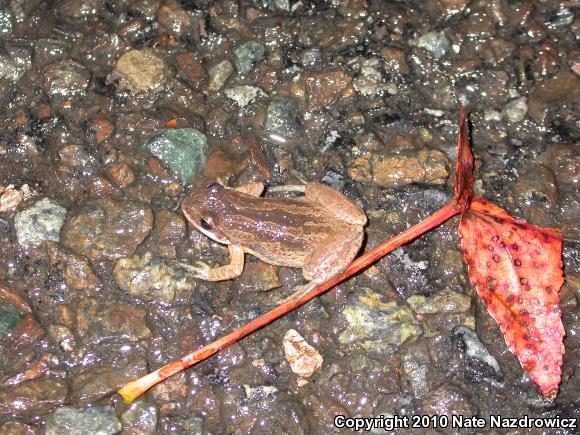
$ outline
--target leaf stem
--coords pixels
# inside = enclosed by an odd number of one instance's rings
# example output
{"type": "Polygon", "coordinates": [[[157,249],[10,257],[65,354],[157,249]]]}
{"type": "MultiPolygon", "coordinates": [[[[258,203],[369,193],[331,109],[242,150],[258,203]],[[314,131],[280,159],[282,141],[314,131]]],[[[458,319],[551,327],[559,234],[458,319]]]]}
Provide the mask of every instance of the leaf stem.
{"type": "Polygon", "coordinates": [[[141,378],[126,384],[118,392],[126,403],[129,404],[156,384],[189,367],[208,358],[223,349],[237,342],[246,336],[301,306],[316,297],[324,293],[337,284],[345,280],[389,253],[395,249],[407,243],[439,225],[461,212],[454,198],[442,208],[422,221],[399,234],[358,258],[342,273],[319,285],[304,292],[300,291],[291,296],[275,308],[234,331],[208,344],[141,378]]]}

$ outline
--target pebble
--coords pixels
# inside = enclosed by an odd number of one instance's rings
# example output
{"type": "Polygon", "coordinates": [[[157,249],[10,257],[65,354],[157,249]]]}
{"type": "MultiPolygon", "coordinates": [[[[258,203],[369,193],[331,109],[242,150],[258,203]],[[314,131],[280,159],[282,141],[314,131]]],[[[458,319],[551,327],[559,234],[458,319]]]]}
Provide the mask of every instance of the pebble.
{"type": "Polygon", "coordinates": [[[300,135],[302,131],[300,117],[300,106],[297,100],[293,98],[277,96],[273,98],[268,106],[267,117],[264,128],[269,133],[271,138],[275,141],[283,144],[300,135]]]}
{"type": "MultiPolygon", "coordinates": [[[[184,77],[185,79],[194,89],[201,88],[202,84],[207,80],[208,76],[201,62],[198,58],[195,53],[189,52],[180,54],[176,58],[180,76],[184,77]]],[[[223,86],[222,82],[219,87],[223,86]]],[[[233,67],[230,73],[233,72],[233,67]]]]}
{"type": "Polygon", "coordinates": [[[491,367],[500,378],[503,377],[501,369],[497,360],[493,357],[485,346],[480,340],[476,333],[467,327],[461,326],[454,331],[453,335],[461,338],[462,341],[466,347],[466,354],[470,357],[480,361],[491,367]]]}
{"type": "Polygon", "coordinates": [[[21,315],[17,309],[8,304],[2,303],[0,305],[0,340],[4,338],[11,330],[17,326],[21,319],[21,315]]]}
{"type": "Polygon", "coordinates": [[[477,412],[470,399],[458,388],[450,384],[446,383],[437,388],[432,394],[421,401],[420,408],[420,412],[429,415],[433,415],[446,416],[451,419],[455,415],[460,415],[466,418],[474,416],[477,412]]]}
{"type": "Polygon", "coordinates": [[[0,9],[0,34],[4,35],[12,33],[13,29],[13,15],[11,9],[8,7],[4,7],[0,9]]]}
{"type": "Polygon", "coordinates": [[[110,395],[116,391],[126,383],[147,374],[147,362],[144,358],[135,357],[127,361],[112,365],[106,364],[102,366],[89,366],[76,373],[72,381],[72,392],[74,403],[82,405],[92,403],[110,395]]]}
{"type": "Polygon", "coordinates": [[[450,48],[450,42],[446,35],[445,30],[440,32],[430,32],[420,37],[417,42],[417,46],[424,49],[429,52],[437,59],[443,57],[450,48]]]}
{"type": "Polygon", "coordinates": [[[68,389],[65,383],[52,379],[44,379],[42,380],[34,380],[26,382],[0,390],[0,417],[5,418],[12,418],[13,416],[34,417],[38,417],[48,413],[54,408],[63,404],[67,398],[68,389]]]}
{"type": "Polygon", "coordinates": [[[384,83],[384,79],[379,69],[379,63],[377,59],[369,59],[362,62],[359,73],[358,74],[353,81],[353,86],[358,93],[364,96],[384,95],[384,93],[396,93],[396,86],[393,91],[393,84],[384,83]]]}
{"type": "Polygon", "coordinates": [[[371,352],[383,354],[389,354],[395,351],[407,341],[412,341],[421,336],[423,332],[422,328],[415,318],[412,311],[408,308],[399,305],[396,301],[386,302],[383,296],[367,288],[365,288],[353,295],[342,313],[348,324],[345,330],[341,332],[338,338],[341,344],[353,346],[371,352]]]}
{"type": "Polygon", "coordinates": [[[303,80],[306,106],[306,110],[311,111],[319,110],[334,103],[352,84],[352,78],[341,69],[324,69],[326,70],[306,71],[303,75],[303,80]]]}
{"type": "Polygon", "coordinates": [[[123,434],[156,435],[157,431],[158,411],[156,406],[149,402],[143,402],[139,401],[131,405],[129,409],[122,414],[121,419],[123,426],[123,434]]]}
{"type": "Polygon", "coordinates": [[[412,390],[414,397],[423,397],[429,390],[429,369],[433,364],[429,356],[429,352],[425,344],[418,344],[413,346],[403,355],[402,362],[402,374],[401,379],[402,383],[412,390]]]}
{"type": "Polygon", "coordinates": [[[220,90],[224,85],[227,80],[231,75],[234,71],[233,65],[228,60],[224,60],[212,66],[208,70],[209,82],[208,89],[209,91],[216,92],[220,90]]]}
{"type": "Polygon", "coordinates": [[[138,203],[130,202],[120,202],[104,198],[90,201],[74,216],[70,217],[66,221],[62,231],[63,244],[76,253],[97,261],[107,260],[114,260],[132,255],[137,247],[151,231],[153,224],[153,214],[150,209],[138,203]]]}
{"type": "Polygon", "coordinates": [[[240,85],[225,90],[224,93],[228,98],[236,102],[240,108],[244,108],[257,99],[268,96],[259,87],[244,85],[240,85]]]}
{"type": "Polygon", "coordinates": [[[122,55],[117,61],[114,69],[108,78],[109,82],[119,80],[118,91],[127,90],[132,93],[136,93],[151,92],[155,93],[160,91],[169,78],[169,70],[164,60],[157,56],[155,50],[151,49],[144,49],[142,50],[132,50],[122,55]]]}
{"type": "Polygon", "coordinates": [[[528,110],[527,99],[526,97],[521,97],[513,100],[507,103],[504,109],[504,117],[508,122],[513,123],[518,123],[524,120],[526,116],[528,110]]]}
{"type": "Polygon", "coordinates": [[[85,342],[89,343],[109,345],[115,343],[134,343],[147,338],[151,337],[151,332],[146,323],[145,318],[145,312],[126,304],[116,303],[115,305],[106,308],[100,311],[90,324],[89,328],[86,332],[85,342]]]}
{"type": "Polygon", "coordinates": [[[96,117],[92,117],[88,119],[85,132],[85,137],[91,142],[97,143],[101,143],[105,141],[110,138],[114,131],[114,127],[110,120],[101,116],[96,117]]]}
{"type": "Polygon", "coordinates": [[[83,94],[88,88],[90,77],[89,71],[83,65],[71,60],[60,60],[45,67],[43,71],[43,82],[45,92],[51,97],[70,97],[76,95],[83,94]]]}
{"type": "Polygon", "coordinates": [[[385,71],[390,74],[401,74],[406,75],[410,73],[410,69],[407,60],[406,55],[404,51],[400,49],[391,47],[388,47],[382,50],[381,54],[385,62],[385,71]]]}
{"type": "Polygon", "coordinates": [[[241,74],[246,74],[251,71],[254,65],[265,58],[265,46],[260,41],[252,40],[238,46],[234,51],[236,58],[236,67],[241,74]]]}
{"type": "Polygon", "coordinates": [[[312,67],[320,63],[322,58],[321,51],[315,48],[310,48],[312,49],[307,49],[302,51],[300,57],[302,66],[306,68],[308,67],[312,67]]]}
{"type": "Polygon", "coordinates": [[[59,241],[60,230],[63,225],[67,212],[65,208],[48,198],[44,198],[36,203],[31,207],[19,212],[15,217],[15,224],[18,242],[21,246],[26,247],[37,245],[46,240],[59,241]]]}
{"type": "Polygon", "coordinates": [[[196,282],[190,276],[179,269],[175,269],[168,266],[162,259],[147,252],[141,256],[137,255],[130,257],[121,259],[116,262],[113,273],[116,284],[122,289],[126,291],[133,296],[141,299],[145,301],[156,301],[169,304],[173,303],[175,299],[185,292],[194,290],[196,286],[196,282]]]}
{"type": "Polygon", "coordinates": [[[283,341],[283,345],[285,356],[290,365],[292,372],[299,376],[307,378],[311,376],[322,367],[323,359],[317,350],[308,343],[305,340],[297,331],[291,329],[286,332],[283,341]]]}
{"type": "Polygon", "coordinates": [[[422,183],[432,185],[444,185],[449,175],[449,164],[445,154],[437,150],[421,149],[415,154],[367,153],[351,161],[348,168],[348,175],[355,180],[365,183],[371,182],[381,187],[393,187],[406,185],[414,183],[422,183]]]}
{"type": "Polygon", "coordinates": [[[528,105],[530,117],[538,123],[543,124],[545,121],[550,108],[571,104],[578,104],[580,101],[580,78],[574,74],[569,72],[562,72],[552,78],[543,81],[532,90],[529,96],[528,105]]]}
{"type": "Polygon", "coordinates": [[[87,434],[102,435],[112,435],[117,433],[122,430],[122,425],[117,416],[115,409],[111,406],[97,405],[90,406],[92,407],[83,408],[72,406],[64,406],[59,408],[49,415],[46,421],[44,429],[45,435],[83,435],[87,434]]]}
{"type": "Polygon", "coordinates": [[[82,145],[68,145],[59,150],[59,156],[62,164],[70,168],[87,168],[90,164],[94,163],[94,160],[82,145]]]}
{"type": "Polygon", "coordinates": [[[430,297],[426,297],[421,295],[414,295],[408,298],[407,302],[417,314],[430,314],[453,313],[459,313],[469,311],[471,304],[471,297],[455,292],[448,288],[446,288],[441,291],[436,293],[430,297]]]}
{"type": "Polygon", "coordinates": [[[139,147],[150,153],[157,158],[174,172],[179,178],[184,185],[191,182],[196,175],[202,170],[207,162],[207,139],[205,135],[196,129],[192,128],[179,128],[162,130],[152,136],[139,147]]]}
{"type": "MultiPolygon", "coordinates": [[[[15,84],[32,66],[32,53],[28,48],[16,47],[8,45],[4,45],[2,51],[0,51],[0,79],[6,79],[15,84]]],[[[0,34],[2,33],[1,29],[2,23],[1,25],[2,18],[0,10],[0,34]]]]}
{"type": "Polygon", "coordinates": [[[167,1],[162,3],[157,12],[157,20],[164,30],[165,29],[177,37],[179,37],[192,31],[192,21],[188,12],[180,6],[180,4],[176,1],[167,1]]]}
{"type": "Polygon", "coordinates": [[[76,290],[82,290],[90,292],[96,291],[101,285],[101,281],[94,273],[89,263],[83,258],[73,253],[54,242],[47,242],[46,245],[50,264],[53,270],[62,275],[69,289],[76,290]]]}
{"type": "Polygon", "coordinates": [[[131,185],[135,180],[135,175],[133,170],[128,164],[124,162],[120,162],[112,165],[107,168],[107,172],[113,182],[118,186],[123,189],[131,185]]]}
{"type": "Polygon", "coordinates": [[[0,213],[8,213],[12,212],[17,208],[19,204],[33,197],[36,193],[35,191],[31,190],[28,184],[24,184],[18,189],[13,185],[9,185],[5,188],[0,187],[0,213]]]}

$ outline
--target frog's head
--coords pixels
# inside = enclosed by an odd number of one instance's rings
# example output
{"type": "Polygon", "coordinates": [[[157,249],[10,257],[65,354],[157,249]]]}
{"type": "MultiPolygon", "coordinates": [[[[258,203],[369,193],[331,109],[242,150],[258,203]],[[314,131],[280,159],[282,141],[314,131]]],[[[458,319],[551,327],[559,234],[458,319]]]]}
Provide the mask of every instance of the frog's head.
{"type": "Polygon", "coordinates": [[[220,243],[229,244],[230,242],[228,238],[219,228],[223,228],[224,205],[220,195],[226,188],[217,183],[213,183],[203,189],[193,192],[182,201],[181,208],[187,220],[201,232],[210,238],[220,243]]]}

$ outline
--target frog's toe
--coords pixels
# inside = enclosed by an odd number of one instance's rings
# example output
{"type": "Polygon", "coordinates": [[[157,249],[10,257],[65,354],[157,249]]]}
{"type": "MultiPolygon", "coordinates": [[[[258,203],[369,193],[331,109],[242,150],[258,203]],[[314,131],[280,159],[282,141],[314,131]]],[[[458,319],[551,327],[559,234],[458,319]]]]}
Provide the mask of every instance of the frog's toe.
{"type": "Polygon", "coordinates": [[[205,263],[201,261],[197,261],[195,265],[191,265],[183,263],[177,263],[177,266],[187,271],[192,274],[196,278],[201,279],[205,279],[209,276],[209,272],[211,269],[211,267],[205,263]]]}

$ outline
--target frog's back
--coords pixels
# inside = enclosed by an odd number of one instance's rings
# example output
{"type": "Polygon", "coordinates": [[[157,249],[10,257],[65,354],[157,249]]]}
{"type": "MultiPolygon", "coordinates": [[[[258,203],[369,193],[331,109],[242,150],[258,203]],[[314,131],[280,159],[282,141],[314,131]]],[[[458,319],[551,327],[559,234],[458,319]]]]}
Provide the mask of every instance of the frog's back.
{"type": "Polygon", "coordinates": [[[258,198],[236,192],[229,200],[224,208],[223,223],[223,231],[232,243],[242,247],[246,251],[269,263],[292,267],[301,267],[308,255],[330,237],[346,229],[350,225],[335,218],[322,208],[300,199],[268,198],[258,198]]]}

